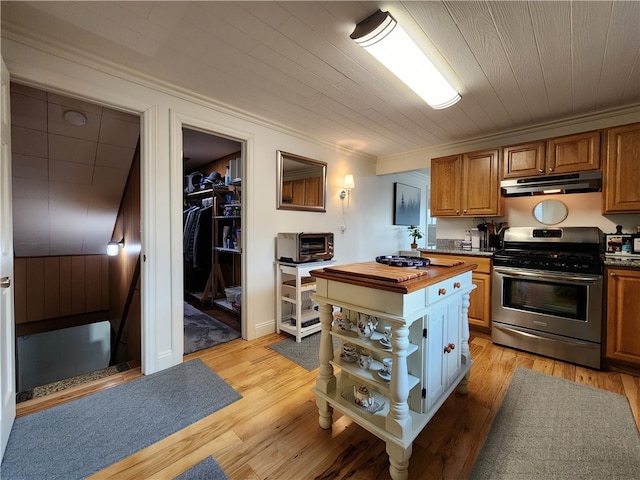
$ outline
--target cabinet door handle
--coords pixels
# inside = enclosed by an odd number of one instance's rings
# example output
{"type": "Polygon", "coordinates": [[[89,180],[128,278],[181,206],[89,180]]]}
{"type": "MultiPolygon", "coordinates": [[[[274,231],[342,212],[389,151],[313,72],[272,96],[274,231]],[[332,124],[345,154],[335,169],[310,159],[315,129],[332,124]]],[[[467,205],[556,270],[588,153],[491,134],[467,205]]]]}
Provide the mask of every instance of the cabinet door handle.
{"type": "Polygon", "coordinates": [[[451,343],[450,343],[444,347],[444,353],[449,353],[453,350],[455,349],[455,344],[451,343]]]}
{"type": "Polygon", "coordinates": [[[613,272],[611,273],[610,274],[611,277],[615,277],[616,275],[617,274],[613,272]]]}
{"type": "Polygon", "coordinates": [[[538,169],[539,174],[540,173],[544,173],[544,170],[542,169],[538,169]]]}
{"type": "Polygon", "coordinates": [[[460,282],[454,282],[453,287],[456,288],[460,288],[461,286],[460,282]]]}
{"type": "Polygon", "coordinates": [[[440,288],[438,291],[438,295],[446,295],[446,289],[444,288],[440,288]]]}
{"type": "Polygon", "coordinates": [[[463,214],[467,215],[465,214],[467,214],[467,210],[465,209],[463,212],[463,214]]]}
{"type": "Polygon", "coordinates": [[[549,170],[549,172],[554,172],[554,168],[552,167],[550,167],[549,170]]]}
{"type": "Polygon", "coordinates": [[[2,277],[0,280],[0,288],[9,288],[11,284],[10,278],[8,276],[6,277],[2,277]]]}
{"type": "Polygon", "coordinates": [[[456,214],[460,214],[460,210],[456,210],[455,214],[456,212],[456,214]]]}

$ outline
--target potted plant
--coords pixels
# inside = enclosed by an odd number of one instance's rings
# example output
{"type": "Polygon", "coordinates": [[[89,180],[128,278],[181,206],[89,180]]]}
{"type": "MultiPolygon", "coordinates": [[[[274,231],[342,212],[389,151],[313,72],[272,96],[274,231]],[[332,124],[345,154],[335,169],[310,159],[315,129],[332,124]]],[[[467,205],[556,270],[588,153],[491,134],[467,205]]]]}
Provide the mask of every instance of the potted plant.
{"type": "Polygon", "coordinates": [[[421,231],[419,226],[414,226],[412,225],[408,227],[409,236],[413,238],[413,241],[411,245],[411,249],[413,250],[417,249],[418,245],[417,244],[417,240],[422,239],[423,235],[421,231]]]}

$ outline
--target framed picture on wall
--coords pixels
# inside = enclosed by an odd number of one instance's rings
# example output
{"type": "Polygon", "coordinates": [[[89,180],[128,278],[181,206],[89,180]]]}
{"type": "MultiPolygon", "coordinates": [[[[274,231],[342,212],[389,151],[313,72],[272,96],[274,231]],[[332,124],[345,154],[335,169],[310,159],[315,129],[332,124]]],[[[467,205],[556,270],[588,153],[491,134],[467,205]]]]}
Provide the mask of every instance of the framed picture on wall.
{"type": "Polygon", "coordinates": [[[394,225],[420,225],[421,196],[421,188],[406,185],[401,183],[394,183],[394,225]]]}

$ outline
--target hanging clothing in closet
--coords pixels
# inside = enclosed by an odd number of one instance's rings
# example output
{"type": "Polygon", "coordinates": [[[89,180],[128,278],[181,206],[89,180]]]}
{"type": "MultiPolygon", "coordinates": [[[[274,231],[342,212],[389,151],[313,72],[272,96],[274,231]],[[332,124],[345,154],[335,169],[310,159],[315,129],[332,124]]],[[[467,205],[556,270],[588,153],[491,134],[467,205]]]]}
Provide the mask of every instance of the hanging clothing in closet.
{"type": "Polygon", "coordinates": [[[192,291],[203,291],[210,274],[212,255],[212,206],[209,204],[205,206],[194,205],[189,207],[183,211],[183,224],[184,228],[183,237],[183,251],[185,263],[185,289],[192,291]]]}

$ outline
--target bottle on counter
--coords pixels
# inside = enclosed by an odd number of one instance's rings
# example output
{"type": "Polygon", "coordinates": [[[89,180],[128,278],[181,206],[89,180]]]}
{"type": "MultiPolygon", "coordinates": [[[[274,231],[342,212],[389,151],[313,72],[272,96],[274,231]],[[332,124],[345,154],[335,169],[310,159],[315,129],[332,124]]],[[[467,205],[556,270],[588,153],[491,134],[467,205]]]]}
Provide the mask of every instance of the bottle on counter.
{"type": "Polygon", "coordinates": [[[640,254],[640,225],[639,225],[635,228],[637,228],[637,232],[636,233],[632,235],[632,253],[636,254],[640,254]]]}

